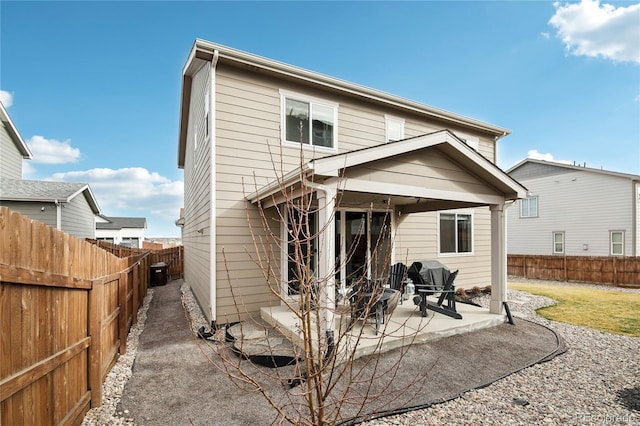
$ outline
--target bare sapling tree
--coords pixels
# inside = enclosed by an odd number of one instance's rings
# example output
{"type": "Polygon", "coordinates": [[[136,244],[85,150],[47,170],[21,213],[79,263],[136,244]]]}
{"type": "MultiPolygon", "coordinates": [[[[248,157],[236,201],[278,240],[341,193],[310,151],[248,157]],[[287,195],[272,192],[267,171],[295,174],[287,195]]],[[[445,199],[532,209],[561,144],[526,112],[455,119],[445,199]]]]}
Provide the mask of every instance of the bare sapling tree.
{"type": "MultiPolygon", "coordinates": [[[[230,344],[211,344],[218,357],[210,362],[229,375],[236,386],[261,394],[273,409],[273,424],[332,425],[365,418],[372,413],[402,408],[423,387],[428,368],[413,374],[410,380],[395,380],[403,364],[403,358],[417,333],[404,327],[405,323],[389,321],[389,317],[402,294],[386,291],[391,263],[391,249],[394,237],[391,227],[393,211],[388,200],[369,203],[359,210],[367,217],[367,212],[376,211],[380,222],[375,232],[365,220],[360,221],[352,241],[341,249],[335,238],[337,215],[345,195],[341,188],[345,178],[339,178],[331,190],[319,195],[323,185],[305,165],[305,152],[300,148],[299,174],[293,185],[282,178],[290,171],[284,170],[282,146],[279,155],[270,154],[277,186],[268,209],[260,201],[247,207],[247,222],[254,246],[247,248],[247,254],[259,269],[264,283],[255,284],[268,288],[273,306],[285,306],[296,325],[295,331],[269,329],[261,320],[247,316],[241,292],[233,287],[233,273],[228,267],[226,280],[233,298],[242,335],[254,329],[268,330],[265,353],[279,368],[258,366],[244,355],[246,342],[236,342],[234,351],[229,349],[230,344]],[[404,345],[385,353],[385,344],[393,333],[394,339],[404,339],[404,345]],[[372,354],[361,356],[361,347],[364,340],[377,342],[372,354]],[[283,346],[289,351],[288,362],[277,362],[283,358],[283,346]],[[356,268],[353,261],[357,258],[367,260],[356,268]],[[385,291],[394,296],[382,301],[385,291]],[[281,265],[288,265],[284,272],[281,265]]],[[[257,191],[260,186],[256,179],[244,190],[248,193],[257,191]]],[[[223,251],[225,266],[228,261],[223,251]]]]}

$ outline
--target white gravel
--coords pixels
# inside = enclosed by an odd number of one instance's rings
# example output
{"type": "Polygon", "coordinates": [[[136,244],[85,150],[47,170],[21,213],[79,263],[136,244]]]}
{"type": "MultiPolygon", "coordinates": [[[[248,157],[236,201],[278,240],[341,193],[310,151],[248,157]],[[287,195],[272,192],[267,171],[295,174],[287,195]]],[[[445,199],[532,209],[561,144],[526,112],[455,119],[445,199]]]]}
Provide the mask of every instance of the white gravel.
{"type": "Polygon", "coordinates": [[[143,330],[146,321],[148,308],[153,295],[154,290],[150,287],[143,301],[143,305],[138,309],[137,321],[130,329],[126,344],[126,352],[118,358],[117,362],[109,372],[105,381],[102,386],[102,406],[90,409],[83,420],[82,426],[97,425],[134,425],[133,421],[127,418],[128,412],[120,413],[116,413],[116,408],[121,399],[125,385],[132,375],[132,368],[136,355],[139,341],[139,337],[143,330]]]}
{"type": "MultiPolygon", "coordinates": [[[[374,420],[362,424],[369,426],[405,425],[412,426],[444,424],[451,425],[532,425],[536,424],[555,425],[598,425],[609,424],[640,425],[640,338],[615,335],[573,325],[549,321],[537,315],[535,309],[555,303],[551,299],[509,289],[508,296],[510,308],[517,324],[519,317],[553,328],[565,341],[569,351],[548,362],[522,370],[484,388],[470,391],[451,401],[415,411],[374,420]],[[619,394],[633,395],[625,406],[619,394]]],[[[103,405],[89,411],[82,425],[132,425],[126,413],[116,413],[116,408],[127,380],[131,377],[131,369],[137,348],[138,338],[143,329],[149,302],[154,293],[150,290],[138,315],[138,323],[132,327],[127,343],[127,351],[110,372],[103,387],[103,405]]],[[[194,331],[206,322],[197,309],[188,286],[182,285],[183,303],[190,313],[194,331]]],[[[640,290],[595,286],[590,287],[640,294],[640,290]]],[[[489,296],[475,300],[488,308],[489,296]]]]}
{"type": "MultiPolygon", "coordinates": [[[[583,327],[546,320],[535,313],[535,309],[555,303],[552,299],[509,289],[508,294],[509,306],[517,324],[518,318],[524,318],[551,328],[563,338],[568,348],[567,352],[546,363],[538,364],[509,376],[485,388],[467,392],[461,397],[439,405],[399,415],[374,420],[363,424],[368,426],[407,425],[411,426],[440,424],[455,425],[491,425],[495,424],[516,425],[598,425],[609,424],[640,425],[640,338],[620,336],[583,327]],[[634,395],[633,410],[624,406],[618,393],[634,395]]],[[[639,290],[587,285],[591,287],[638,294],[639,290]]],[[[482,305],[488,307],[489,295],[477,300],[482,305]]]]}

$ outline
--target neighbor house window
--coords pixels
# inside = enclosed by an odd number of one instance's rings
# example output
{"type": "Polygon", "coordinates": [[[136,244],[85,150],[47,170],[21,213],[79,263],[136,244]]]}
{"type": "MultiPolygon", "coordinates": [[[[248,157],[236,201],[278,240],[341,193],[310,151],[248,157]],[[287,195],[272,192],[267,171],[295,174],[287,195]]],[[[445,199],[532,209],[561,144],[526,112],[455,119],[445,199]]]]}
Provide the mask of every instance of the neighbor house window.
{"type": "Polygon", "coordinates": [[[337,105],[330,102],[295,94],[282,93],[282,103],[283,107],[282,114],[282,124],[284,140],[289,143],[301,143],[305,145],[332,149],[336,149],[337,131],[336,123],[337,121],[337,105]]]}
{"type": "Polygon", "coordinates": [[[439,213],[439,228],[440,250],[440,254],[468,253],[472,253],[472,215],[468,213],[439,213]]]}
{"type": "Polygon", "coordinates": [[[565,252],[565,237],[564,232],[553,232],[553,253],[556,254],[561,254],[565,252]]]}
{"type": "Polygon", "coordinates": [[[538,215],[538,198],[537,196],[531,197],[520,200],[521,206],[521,210],[520,215],[522,218],[537,217],[538,215]]]}
{"type": "Polygon", "coordinates": [[[610,251],[611,255],[618,255],[622,256],[624,253],[624,233],[621,231],[610,231],[610,251]]]}
{"type": "Polygon", "coordinates": [[[386,142],[390,142],[404,139],[404,119],[394,117],[385,115],[386,131],[386,142]]]}

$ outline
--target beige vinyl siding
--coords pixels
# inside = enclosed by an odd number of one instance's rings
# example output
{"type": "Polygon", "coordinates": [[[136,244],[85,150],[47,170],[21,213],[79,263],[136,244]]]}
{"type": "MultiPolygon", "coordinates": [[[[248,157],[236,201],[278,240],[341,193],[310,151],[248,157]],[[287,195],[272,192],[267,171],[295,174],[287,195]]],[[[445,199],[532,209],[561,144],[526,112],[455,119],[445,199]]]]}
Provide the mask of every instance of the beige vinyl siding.
{"type": "Polygon", "coordinates": [[[187,132],[187,145],[184,172],[184,205],[185,225],[182,232],[182,237],[185,253],[184,259],[185,279],[196,296],[208,320],[212,321],[212,307],[210,303],[211,288],[210,257],[211,250],[210,245],[211,228],[210,211],[210,184],[211,180],[210,147],[211,138],[206,139],[204,122],[205,118],[205,89],[209,79],[209,63],[203,63],[203,67],[193,77],[191,89],[189,124],[187,132]],[[197,150],[194,143],[194,136],[198,139],[197,150]]]}
{"type": "Polygon", "coordinates": [[[564,173],[549,173],[539,178],[525,178],[531,173],[523,169],[520,174],[526,177],[519,180],[534,196],[538,196],[538,217],[528,218],[520,218],[520,200],[507,210],[508,238],[508,254],[528,254],[549,255],[553,254],[552,233],[557,231],[565,233],[565,255],[606,256],[610,255],[609,236],[610,231],[625,231],[624,255],[632,255],[633,213],[631,198],[631,179],[594,172],[564,169],[564,173]]]}
{"type": "Polygon", "coordinates": [[[63,231],[80,239],[91,238],[95,238],[95,223],[94,214],[84,194],[77,194],[70,202],[61,204],[62,208],[61,213],[61,226],[63,231]]]}
{"type": "MultiPolygon", "coordinates": [[[[263,273],[250,256],[255,256],[254,241],[247,222],[247,214],[255,232],[261,233],[262,227],[257,208],[245,200],[245,196],[273,180],[276,174],[285,174],[300,165],[300,148],[280,145],[280,112],[281,90],[319,98],[338,105],[337,144],[340,153],[385,143],[385,113],[406,119],[405,136],[411,137],[443,129],[437,123],[419,119],[415,114],[406,114],[357,99],[308,88],[290,81],[279,80],[219,64],[216,73],[216,103],[215,107],[216,149],[215,177],[216,181],[216,229],[217,321],[221,323],[256,314],[261,307],[278,302],[271,294],[263,273]]],[[[399,222],[396,257],[400,256],[404,248],[410,248],[412,258],[437,258],[436,221],[429,215],[408,215],[399,222]],[[426,248],[424,241],[433,238],[426,248]]],[[[490,254],[489,232],[484,230],[483,225],[475,235],[476,253],[463,259],[448,258],[446,263],[463,264],[477,276],[461,274],[460,282],[476,285],[478,280],[487,281],[490,274],[490,254]]],[[[453,189],[462,185],[480,191],[477,181],[466,172],[447,165],[444,170],[429,169],[430,163],[422,168],[436,174],[430,180],[424,179],[424,184],[453,189]],[[459,179],[458,183],[447,182],[446,175],[456,172],[459,179]]],[[[331,154],[325,151],[302,150],[305,160],[331,154]]],[[[279,227],[274,208],[269,213],[274,219],[269,221],[274,235],[279,235],[279,227]]],[[[189,186],[187,172],[189,165],[185,164],[185,216],[189,186]]],[[[488,213],[480,215],[478,224],[489,224],[488,213]]],[[[187,268],[189,253],[185,240],[185,273],[188,279],[187,268]]],[[[443,155],[437,156],[436,165],[448,162],[443,155]]],[[[271,266],[280,267],[279,258],[273,258],[271,266]]],[[[398,168],[412,159],[398,159],[398,168]]],[[[187,148],[187,163],[191,149],[187,148]]],[[[271,282],[277,287],[279,282],[271,282]]]]}
{"type": "Polygon", "coordinates": [[[445,156],[433,147],[416,158],[416,153],[408,153],[397,156],[389,160],[375,161],[348,171],[345,176],[348,179],[357,179],[400,184],[404,184],[454,192],[491,193],[485,184],[481,182],[474,176],[454,164],[445,156]]]}
{"type": "Polygon", "coordinates": [[[438,212],[418,213],[400,217],[396,219],[395,262],[401,262],[410,266],[414,261],[425,260],[437,260],[443,263],[451,270],[460,270],[455,285],[461,288],[481,287],[491,284],[491,221],[489,208],[462,209],[460,212],[471,212],[473,216],[473,253],[439,255],[438,222],[438,212]]]}
{"type": "Polygon", "coordinates": [[[22,162],[23,158],[20,152],[11,138],[6,128],[4,123],[0,121],[0,177],[14,179],[22,179],[22,162]]]}

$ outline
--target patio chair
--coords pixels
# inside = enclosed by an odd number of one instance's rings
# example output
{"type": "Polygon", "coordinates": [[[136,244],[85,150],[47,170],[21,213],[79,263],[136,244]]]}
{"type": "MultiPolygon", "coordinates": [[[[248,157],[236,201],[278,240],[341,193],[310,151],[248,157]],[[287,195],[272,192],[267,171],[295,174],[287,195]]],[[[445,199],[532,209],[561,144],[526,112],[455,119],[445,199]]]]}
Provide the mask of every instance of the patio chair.
{"type": "Polygon", "coordinates": [[[397,263],[391,266],[389,281],[389,288],[400,291],[400,304],[404,303],[403,302],[403,297],[405,289],[404,287],[406,282],[407,276],[407,266],[402,263],[397,263]]]}
{"type": "Polygon", "coordinates": [[[399,291],[391,288],[384,288],[380,283],[365,279],[362,283],[355,285],[348,297],[350,303],[351,311],[350,328],[354,325],[356,321],[361,320],[365,322],[370,318],[375,318],[375,333],[378,334],[380,325],[385,323],[385,318],[390,316],[396,308],[401,295],[399,291]]]}
{"type": "Polygon", "coordinates": [[[417,294],[414,298],[414,304],[419,305],[422,316],[427,316],[427,309],[446,315],[455,319],[462,319],[462,316],[456,311],[455,298],[455,289],[454,282],[459,271],[450,272],[448,268],[439,262],[435,261],[419,261],[412,264],[409,268],[407,274],[415,285],[417,294]],[[427,296],[438,294],[438,298],[436,302],[427,301],[427,296]]]}

